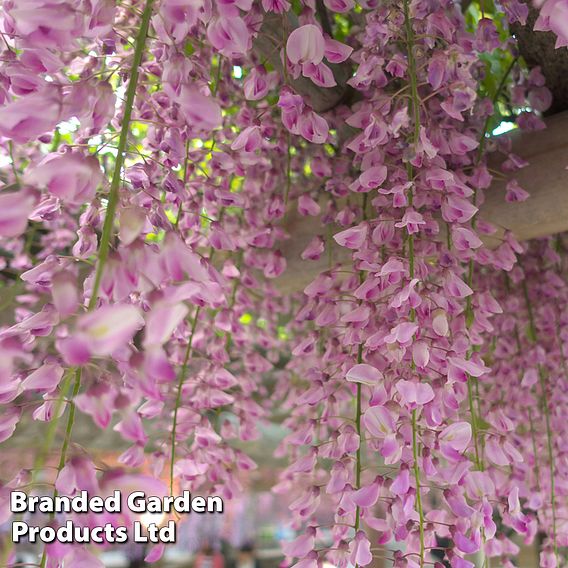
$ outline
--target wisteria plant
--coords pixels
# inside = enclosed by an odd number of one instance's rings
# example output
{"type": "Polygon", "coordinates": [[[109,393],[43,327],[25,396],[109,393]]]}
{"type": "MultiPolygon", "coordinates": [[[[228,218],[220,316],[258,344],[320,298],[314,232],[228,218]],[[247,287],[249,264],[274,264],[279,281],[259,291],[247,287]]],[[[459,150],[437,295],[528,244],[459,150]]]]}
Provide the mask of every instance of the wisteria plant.
{"type": "MultiPolygon", "coordinates": [[[[288,562],[300,568],[318,568],[326,558],[339,568],[367,566],[376,557],[387,558],[397,567],[514,567],[520,544],[538,541],[542,568],[568,567],[568,291],[566,253],[562,236],[525,244],[477,217],[486,192],[507,173],[506,201],[525,201],[531,190],[514,181],[514,172],[527,164],[512,152],[508,138],[492,136],[502,122],[531,132],[546,127],[542,117],[552,102],[540,70],[525,63],[509,26],[526,25],[530,10],[539,10],[535,29],[555,35],[558,50],[568,47],[568,1],[476,0],[4,0],[0,17],[0,404],[0,440],[7,446],[29,420],[45,423],[39,449],[26,466],[0,472],[0,523],[10,520],[9,495],[14,489],[71,495],[82,490],[100,494],[139,486],[159,496],[197,489],[230,498],[242,492],[245,473],[258,466],[246,453],[267,420],[282,420],[288,432],[276,454],[287,459],[274,490],[289,496],[291,522],[301,536],[283,546],[288,562]],[[286,243],[295,236],[290,216],[310,218],[312,237],[300,258],[325,267],[301,293],[285,294],[277,285],[286,268],[286,243]],[[77,413],[86,414],[98,430],[113,428],[125,440],[119,468],[102,464],[74,442],[77,413]],[[330,547],[319,546],[324,529],[333,535],[330,547]],[[333,511],[330,524],[321,511],[333,511]]],[[[95,547],[50,543],[36,561],[41,568],[102,566],[95,547]]],[[[15,550],[9,546],[0,562],[15,567],[15,550]]],[[[102,522],[89,514],[74,519],[87,527],[102,522]]],[[[151,548],[147,561],[159,561],[164,548],[151,548]]]]}

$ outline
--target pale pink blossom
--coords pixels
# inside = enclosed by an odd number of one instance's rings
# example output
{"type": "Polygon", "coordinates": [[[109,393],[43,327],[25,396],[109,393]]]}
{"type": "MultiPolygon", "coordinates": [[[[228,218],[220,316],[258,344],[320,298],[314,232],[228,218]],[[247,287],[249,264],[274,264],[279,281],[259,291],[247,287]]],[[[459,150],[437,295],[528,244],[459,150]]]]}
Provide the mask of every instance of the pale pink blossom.
{"type": "Polygon", "coordinates": [[[325,51],[325,41],[320,28],[313,24],[307,24],[292,31],[287,39],[286,48],[286,55],[293,64],[301,64],[310,63],[317,65],[322,62],[325,51]]]}

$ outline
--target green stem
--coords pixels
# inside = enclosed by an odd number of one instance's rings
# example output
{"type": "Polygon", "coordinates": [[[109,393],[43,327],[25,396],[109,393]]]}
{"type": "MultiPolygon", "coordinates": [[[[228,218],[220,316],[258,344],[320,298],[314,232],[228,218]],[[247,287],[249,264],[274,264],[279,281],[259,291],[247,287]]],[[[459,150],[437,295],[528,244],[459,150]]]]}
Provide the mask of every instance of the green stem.
{"type": "MultiPolygon", "coordinates": [[[[474,378],[468,375],[467,385],[468,389],[468,401],[471,418],[472,434],[474,443],[475,459],[476,468],[480,471],[484,470],[483,459],[479,449],[480,445],[480,437],[478,425],[479,401],[479,395],[477,398],[477,412],[475,406],[473,392],[473,384],[474,378]]],[[[492,115],[486,118],[479,142],[478,150],[475,164],[479,165],[483,157],[485,148],[486,139],[491,121],[492,115]]],[[[514,58],[508,67],[501,79],[497,89],[492,99],[493,107],[496,104],[506,84],[508,78],[518,59],[514,58]]],[[[466,298],[465,318],[466,320],[466,325],[468,329],[473,325],[474,319],[472,300],[472,294],[466,298]]],[[[471,288],[473,283],[474,267],[474,260],[472,257],[468,262],[467,284],[471,288]]],[[[477,199],[477,188],[474,188],[473,204],[476,205],[477,199]]],[[[472,220],[472,229],[475,229],[477,219],[475,216],[472,220]]],[[[471,359],[471,350],[468,351],[468,359],[471,359]]],[[[479,389],[477,380],[475,382],[476,391],[479,389]]]]}
{"type": "MultiPolygon", "coordinates": [[[[414,129],[412,143],[415,147],[420,137],[420,100],[418,90],[416,63],[414,55],[414,47],[415,41],[410,12],[410,0],[404,0],[404,13],[406,36],[409,80],[411,91],[411,108],[414,118],[414,129]]],[[[420,471],[418,457],[419,451],[418,442],[417,412],[415,408],[412,412],[412,435],[413,467],[416,489],[416,504],[419,517],[420,549],[420,567],[423,568],[425,561],[425,522],[422,504],[420,471]]],[[[414,278],[415,269],[414,246],[414,236],[408,232],[408,252],[410,279],[414,278]]],[[[408,181],[412,183],[414,176],[413,165],[408,161],[407,166],[408,181]]],[[[413,190],[410,186],[408,200],[411,207],[413,203],[413,190]]],[[[411,321],[415,321],[415,312],[412,308],[410,316],[411,321]]]]}
{"type": "MultiPolygon", "coordinates": [[[[356,477],[356,489],[360,489],[361,485],[362,459],[362,454],[361,450],[363,439],[361,428],[362,406],[362,387],[361,383],[357,383],[356,394],[356,416],[355,420],[356,430],[359,440],[359,444],[356,453],[356,467],[355,471],[356,477]]],[[[366,192],[363,197],[362,206],[362,221],[367,222],[367,213],[368,195],[366,192]]],[[[358,531],[360,526],[360,507],[356,506],[355,524],[354,525],[355,531],[358,531]]],[[[363,362],[363,344],[358,344],[357,363],[360,364],[363,362]]],[[[359,271],[359,283],[362,284],[365,277],[364,272],[359,271]]],[[[363,302],[359,300],[360,307],[363,302]]],[[[360,568],[356,563],[355,568],[360,568]]]]}
{"type": "Polygon", "coordinates": [[[15,181],[18,186],[20,185],[20,179],[15,160],[13,143],[11,139],[8,143],[9,155],[11,163],[11,167],[14,175],[15,181]]]}
{"type": "MultiPolygon", "coordinates": [[[[81,376],[82,372],[81,368],[76,368],[75,381],[71,398],[70,405],[69,414],[66,427],[64,439],[57,468],[58,475],[65,466],[68,450],[71,440],[75,417],[76,407],[73,401],[79,392],[81,381],[81,376]]],[[[40,568],[45,568],[47,560],[47,548],[44,547],[40,564],[40,568]]],[[[59,492],[54,488],[52,497],[55,499],[59,492]]],[[[54,513],[50,513],[50,519],[54,519],[54,513]]]]}
{"type": "Polygon", "coordinates": [[[418,457],[418,444],[417,435],[418,431],[417,424],[417,411],[415,408],[412,412],[412,432],[413,466],[416,488],[416,498],[417,510],[419,515],[420,521],[419,529],[420,533],[420,567],[424,567],[425,548],[424,517],[421,494],[421,488],[420,473],[418,457]]]}
{"type": "MultiPolygon", "coordinates": [[[[188,138],[186,142],[185,149],[185,156],[183,165],[182,178],[184,189],[187,183],[187,179],[189,163],[190,138],[188,138]]],[[[180,221],[183,209],[183,199],[179,206],[174,226],[177,230],[180,221]]]]}
{"type": "Polygon", "coordinates": [[[58,420],[57,420],[70,387],[72,378],[72,370],[69,369],[60,392],[54,409],[53,420],[51,420],[47,429],[46,437],[43,441],[41,451],[38,453],[34,462],[34,469],[32,477],[32,482],[36,480],[36,475],[43,467],[54,441],[57,430],[58,420]]]}
{"type": "Polygon", "coordinates": [[[152,12],[153,0],[147,0],[142,16],[141,25],[136,39],[136,43],[125,102],[123,119],[111,185],[99,249],[97,266],[92,294],[89,304],[89,310],[93,309],[96,304],[104,267],[108,257],[112,235],[115,215],[119,197],[119,191],[126,150],[139,75],[139,70],[142,60],[152,12]]]}
{"type": "Polygon", "coordinates": [[[291,186],[291,135],[288,131],[287,136],[287,145],[286,168],[286,182],[285,189],[284,202],[285,208],[288,203],[291,186]]]}
{"type": "Polygon", "coordinates": [[[173,497],[174,472],[176,449],[176,437],[178,414],[179,409],[181,404],[182,392],[188,365],[192,352],[193,341],[201,308],[202,307],[197,307],[193,320],[187,347],[181,369],[178,377],[177,392],[174,409],[174,414],[172,427],[171,442],[170,477],[170,493],[173,497]]]}
{"type": "MultiPolygon", "coordinates": [[[[356,489],[360,489],[361,485],[362,460],[361,453],[362,438],[361,431],[361,418],[362,414],[361,410],[362,404],[362,387],[361,383],[357,383],[356,398],[356,417],[355,422],[357,434],[359,438],[359,444],[356,453],[356,465],[355,469],[356,481],[355,480],[356,489]]],[[[356,533],[360,527],[360,522],[361,513],[360,508],[357,504],[356,509],[354,528],[356,533]]],[[[357,360],[358,364],[362,363],[363,347],[361,343],[358,347],[358,353],[357,360]]],[[[354,568],[360,568],[357,563],[354,568]]]]}
{"type": "MultiPolygon", "coordinates": [[[[126,148],[139,74],[139,68],[141,64],[152,12],[153,0],[147,0],[143,14],[140,28],[136,40],[136,44],[126,96],[123,121],[120,136],[117,155],[115,163],[101,239],[98,251],[98,261],[92,293],[87,310],[92,311],[96,306],[103,270],[108,257],[115,215],[118,202],[121,173],[124,162],[126,148]]],[[[71,440],[76,408],[74,402],[81,385],[81,368],[77,368],[75,374],[75,381],[70,402],[70,408],[66,426],[65,434],[57,470],[59,474],[65,465],[68,450],[71,440]]],[[[47,552],[44,546],[40,567],[45,568],[47,560],[47,552]]],[[[58,492],[54,490],[54,498],[58,492]]]]}
{"type": "Polygon", "coordinates": [[[540,474],[538,454],[537,446],[536,441],[536,433],[533,420],[531,407],[528,408],[529,419],[529,423],[534,459],[534,465],[536,478],[536,482],[537,490],[540,491],[540,474]]]}
{"type": "MultiPolygon", "coordinates": [[[[178,413],[181,402],[183,386],[186,376],[188,364],[192,354],[193,342],[201,309],[201,307],[197,307],[192,324],[187,346],[182,365],[178,379],[176,399],[175,401],[171,440],[170,477],[170,493],[173,497],[174,470],[176,451],[176,437],[178,413]]],[[[212,246],[209,251],[208,261],[211,263],[215,254],[215,250],[212,246]]],[[[236,281],[231,298],[231,307],[234,305],[236,293],[236,281]]],[[[221,207],[218,217],[219,223],[224,217],[225,209],[221,207]]],[[[213,140],[212,149],[215,142],[213,140]]]]}
{"type": "Polygon", "coordinates": [[[477,416],[475,410],[473,392],[472,377],[468,376],[467,384],[468,394],[468,399],[471,416],[472,436],[473,434],[475,457],[475,462],[476,468],[480,471],[484,470],[483,469],[480,458],[479,446],[478,437],[478,429],[477,416]]]}
{"type": "MultiPolygon", "coordinates": [[[[557,531],[556,498],[555,493],[555,463],[553,447],[553,436],[550,417],[550,413],[547,389],[546,371],[542,364],[538,363],[539,384],[541,392],[541,402],[545,417],[545,421],[547,441],[547,449],[549,465],[550,485],[550,502],[552,514],[553,547],[555,556],[558,560],[557,531]]],[[[526,277],[523,281],[523,291],[529,319],[529,339],[531,343],[536,343],[538,339],[537,331],[532,306],[529,295],[526,277]]]]}

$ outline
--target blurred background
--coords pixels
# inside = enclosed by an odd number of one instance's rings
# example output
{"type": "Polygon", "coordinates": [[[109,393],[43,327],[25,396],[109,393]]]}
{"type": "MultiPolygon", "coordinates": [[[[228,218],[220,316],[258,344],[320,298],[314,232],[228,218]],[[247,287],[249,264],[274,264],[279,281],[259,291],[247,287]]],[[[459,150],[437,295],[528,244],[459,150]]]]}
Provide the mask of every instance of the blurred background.
{"type": "MultiPolygon", "coordinates": [[[[285,561],[281,548],[282,544],[297,537],[299,532],[291,528],[291,516],[288,509],[289,496],[276,494],[271,491],[282,468],[282,461],[273,456],[275,449],[288,432],[284,427],[273,423],[260,425],[261,438],[241,445],[256,462],[259,468],[250,472],[240,480],[245,488],[244,493],[230,500],[224,500],[224,514],[184,514],[177,525],[177,541],[175,545],[168,545],[160,562],[149,564],[143,560],[151,549],[142,544],[130,543],[107,548],[94,548],[106,568],[137,568],[153,566],[162,568],[281,568],[285,561]]],[[[35,458],[41,451],[43,423],[29,420],[20,424],[14,436],[3,444],[3,450],[0,454],[0,478],[4,481],[11,479],[23,469],[33,467],[35,458]]],[[[123,467],[117,460],[125,446],[121,436],[110,428],[104,431],[93,427],[90,417],[78,413],[75,428],[73,453],[78,454],[86,450],[103,467],[123,467]]],[[[23,567],[37,565],[42,545],[18,544],[14,566],[23,567]]],[[[11,540],[12,518],[0,526],[0,568],[8,566],[7,558],[13,550],[11,540]]],[[[535,568],[539,565],[537,547],[523,547],[522,541],[515,539],[522,551],[518,568],[535,568]]],[[[139,518],[144,525],[150,522],[166,524],[166,516],[142,514],[139,518]]],[[[317,524],[328,525],[332,523],[334,511],[321,510],[318,514],[317,524]]],[[[367,568],[387,568],[393,565],[378,555],[367,568]]],[[[331,537],[322,529],[320,539],[315,548],[321,549],[331,545],[331,537]]],[[[46,484],[44,490],[35,489],[34,494],[51,495],[53,486],[46,484]]],[[[46,464],[56,470],[58,455],[47,457],[46,464]]],[[[43,525],[47,519],[31,518],[26,518],[33,525],[43,525]]],[[[404,549],[404,543],[398,543],[398,549],[404,549]]],[[[390,551],[385,549],[385,556],[391,556],[390,551]]],[[[324,564],[324,568],[334,567],[324,564]]]]}

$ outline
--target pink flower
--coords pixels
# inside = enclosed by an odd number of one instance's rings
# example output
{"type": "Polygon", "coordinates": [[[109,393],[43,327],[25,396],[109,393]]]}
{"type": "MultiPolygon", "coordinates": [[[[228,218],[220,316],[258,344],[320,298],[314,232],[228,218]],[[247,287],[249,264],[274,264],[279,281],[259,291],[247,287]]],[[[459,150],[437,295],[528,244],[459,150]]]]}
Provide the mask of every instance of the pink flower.
{"type": "Polygon", "coordinates": [[[476,552],[480,549],[481,543],[481,534],[479,529],[475,529],[477,530],[472,530],[472,536],[468,538],[462,532],[456,531],[453,537],[455,543],[459,551],[463,552],[465,554],[472,554],[476,552]]]}
{"type": "Polygon", "coordinates": [[[451,461],[458,461],[462,458],[462,454],[468,446],[471,440],[472,435],[471,426],[468,422],[457,422],[447,427],[440,433],[439,438],[440,448],[443,455],[451,461]]]}
{"type": "Polygon", "coordinates": [[[262,0],[262,5],[264,10],[268,12],[282,13],[287,12],[290,8],[291,4],[286,0],[262,0]]]}
{"type": "Polygon", "coordinates": [[[407,228],[407,232],[410,234],[414,234],[420,231],[419,226],[427,224],[424,220],[422,215],[416,211],[411,209],[407,209],[401,221],[395,224],[395,227],[400,228],[407,228]]]}
{"type": "Polygon", "coordinates": [[[436,309],[433,314],[433,318],[432,322],[433,328],[436,334],[443,337],[447,336],[449,330],[449,326],[446,312],[441,309],[436,309]]]}
{"type": "Polygon", "coordinates": [[[370,543],[364,531],[357,531],[355,536],[350,545],[350,561],[352,565],[365,566],[371,563],[373,558],[370,548],[370,543]]]}
{"type": "Polygon", "coordinates": [[[187,458],[189,459],[184,459],[176,461],[175,471],[178,476],[182,476],[187,479],[195,478],[204,474],[208,471],[209,465],[204,463],[196,462],[195,460],[187,458]]]}
{"type": "Polygon", "coordinates": [[[25,143],[48,131],[52,131],[59,121],[63,119],[62,114],[63,103],[60,91],[56,87],[48,86],[42,90],[20,98],[0,108],[0,135],[7,137],[19,143],[25,143]]]}
{"type": "Polygon", "coordinates": [[[452,236],[452,242],[456,249],[462,251],[476,249],[480,247],[483,243],[473,231],[464,227],[453,227],[451,232],[452,236]]]}
{"type": "Polygon", "coordinates": [[[199,10],[202,5],[201,0],[166,0],[161,3],[159,13],[153,19],[154,26],[160,36],[164,36],[164,40],[170,42],[172,39],[177,42],[182,42],[189,32],[190,28],[197,23],[199,15],[199,10]],[[167,32],[162,34],[161,30],[167,32]]]}
{"type": "Polygon", "coordinates": [[[510,203],[526,201],[530,196],[530,194],[520,186],[516,180],[512,180],[507,183],[506,190],[506,201],[510,203]]]}
{"type": "Polygon", "coordinates": [[[322,117],[316,113],[310,110],[304,110],[297,120],[298,133],[307,140],[315,144],[323,144],[327,141],[329,133],[329,127],[327,121],[322,117]]]}
{"type": "Polygon", "coordinates": [[[325,6],[330,10],[334,12],[343,13],[347,12],[351,10],[356,6],[354,0],[324,0],[325,6]]]}
{"type": "Polygon", "coordinates": [[[316,527],[308,526],[304,533],[299,536],[293,541],[285,543],[281,546],[284,552],[288,557],[304,558],[315,548],[316,527]]]}
{"type": "Polygon", "coordinates": [[[268,94],[272,86],[273,80],[272,81],[273,74],[267,74],[265,68],[261,66],[257,66],[252,69],[247,76],[243,84],[244,95],[247,100],[261,100],[268,94]]]}
{"type": "Polygon", "coordinates": [[[448,357],[448,378],[452,381],[467,382],[467,375],[474,377],[479,377],[488,372],[489,372],[489,368],[487,368],[481,360],[472,358],[472,359],[467,360],[461,357],[448,357]]]}
{"type": "Polygon", "coordinates": [[[282,89],[278,103],[278,107],[282,108],[282,121],[285,127],[292,133],[299,134],[298,124],[300,116],[304,109],[304,103],[301,96],[293,93],[286,87],[282,89]]]}
{"type": "Polygon", "coordinates": [[[131,411],[127,413],[124,419],[115,426],[113,430],[120,433],[124,439],[140,444],[146,444],[147,439],[140,416],[137,412],[131,411]]]}
{"type": "Polygon", "coordinates": [[[374,166],[364,171],[359,177],[357,181],[351,184],[350,188],[354,191],[362,191],[356,188],[360,186],[363,191],[369,191],[377,188],[383,184],[387,177],[387,167],[383,165],[374,166]]]}
{"type": "Polygon", "coordinates": [[[551,31],[557,35],[556,48],[568,46],[568,3],[564,0],[546,0],[540,11],[539,17],[535,23],[534,29],[540,31],[551,31]]]}
{"type": "Polygon", "coordinates": [[[317,236],[312,239],[301,255],[302,260],[318,260],[325,251],[325,242],[323,238],[319,236],[317,236]]]}
{"type": "Polygon", "coordinates": [[[355,227],[350,228],[334,235],[334,239],[340,246],[351,249],[360,249],[366,238],[368,228],[366,224],[362,224],[355,227]]]}
{"type": "Polygon", "coordinates": [[[396,342],[400,344],[405,344],[412,340],[414,335],[418,330],[418,325],[412,322],[403,322],[392,328],[389,334],[385,338],[385,342],[390,344],[396,342]]]}
{"type": "Polygon", "coordinates": [[[403,380],[399,380],[395,387],[400,395],[402,400],[407,407],[412,410],[418,407],[426,404],[434,399],[434,393],[432,388],[429,384],[412,381],[403,380]]]}
{"type": "Polygon", "coordinates": [[[161,262],[164,268],[173,280],[182,280],[186,276],[197,282],[210,283],[210,278],[207,269],[201,261],[200,257],[195,253],[174,233],[169,233],[164,240],[161,257],[161,262]]]}
{"type": "Polygon", "coordinates": [[[183,84],[179,97],[176,102],[180,105],[182,114],[185,119],[187,124],[199,131],[210,131],[221,126],[222,120],[221,109],[217,103],[210,97],[204,95],[195,88],[183,84]]]}
{"type": "Polygon", "coordinates": [[[45,189],[65,202],[75,206],[91,201],[95,195],[97,187],[102,183],[103,177],[98,160],[92,156],[85,156],[77,152],[69,152],[64,154],[49,154],[36,168],[31,168],[24,178],[26,183],[45,189]]]}
{"type": "Polygon", "coordinates": [[[0,235],[7,237],[16,237],[22,234],[25,230],[28,224],[28,217],[31,213],[33,209],[35,200],[31,194],[25,191],[11,192],[4,191],[0,193],[0,235]]]}
{"type": "Polygon", "coordinates": [[[316,216],[320,214],[321,210],[319,205],[312,197],[307,194],[302,194],[298,201],[298,211],[300,215],[305,216],[309,215],[312,216],[316,216]]]}
{"type": "Polygon", "coordinates": [[[460,223],[464,223],[468,221],[477,213],[478,209],[471,202],[464,198],[450,194],[442,203],[442,216],[446,222],[451,223],[459,222],[460,223]]]}
{"type": "Polygon", "coordinates": [[[294,64],[299,64],[312,63],[316,65],[322,62],[325,51],[325,41],[320,28],[312,24],[307,24],[292,31],[289,36],[286,45],[286,54],[289,60],[294,64]]]}
{"type": "Polygon", "coordinates": [[[131,340],[135,332],[143,326],[144,322],[138,309],[130,305],[105,305],[94,311],[79,318],[77,324],[77,335],[61,342],[58,347],[69,361],[76,361],[70,364],[80,364],[87,361],[90,354],[98,356],[110,355],[122,347],[131,340]]]}
{"type": "MultiPolygon", "coordinates": [[[[350,56],[354,49],[338,41],[325,37],[325,56],[330,63],[341,63],[347,60],[350,56]]],[[[344,0],[338,0],[338,3],[343,3],[344,0]]],[[[345,0],[346,2],[350,2],[353,0],[345,0]]]]}
{"type": "Polygon", "coordinates": [[[79,302],[76,277],[72,273],[62,270],[54,275],[52,279],[52,286],[51,291],[54,305],[60,315],[66,317],[76,312],[79,302]]]}
{"type": "Polygon", "coordinates": [[[422,369],[426,367],[430,359],[430,352],[428,344],[424,341],[418,341],[413,344],[412,350],[413,360],[417,367],[422,369]]]}
{"type": "Polygon", "coordinates": [[[461,279],[452,271],[448,271],[445,281],[444,286],[445,289],[450,296],[457,298],[464,298],[473,294],[473,290],[461,279]]]}
{"type": "Polygon", "coordinates": [[[165,543],[160,543],[151,547],[148,553],[144,558],[144,562],[153,563],[159,561],[162,557],[165,551],[165,543]]]}
{"type": "Polygon", "coordinates": [[[82,490],[86,490],[90,494],[98,493],[99,485],[97,480],[95,467],[92,461],[84,457],[74,457],[67,462],[64,468],[60,471],[56,481],[55,486],[59,493],[66,495],[73,495],[82,490]]]}
{"type": "Polygon", "coordinates": [[[377,503],[382,485],[382,480],[380,477],[376,477],[374,481],[369,485],[364,486],[354,492],[351,496],[354,503],[358,506],[364,508],[368,508],[372,507],[377,503]]]}
{"type": "Polygon", "coordinates": [[[11,407],[0,415],[0,443],[5,441],[11,437],[14,432],[19,421],[21,416],[21,410],[15,407],[11,407]]]}
{"type": "Polygon", "coordinates": [[[374,406],[369,408],[364,412],[362,420],[365,427],[372,435],[380,438],[393,434],[396,430],[396,425],[394,416],[388,409],[383,406],[374,406]]]}
{"type": "Polygon", "coordinates": [[[311,79],[313,83],[321,87],[330,88],[337,85],[335,78],[332,71],[325,63],[321,62],[317,65],[313,63],[309,62],[302,65],[302,72],[303,76],[311,79]]]}
{"type": "Polygon", "coordinates": [[[14,20],[17,35],[23,37],[27,45],[44,46],[55,49],[72,49],[78,39],[87,32],[88,19],[78,5],[71,3],[62,4],[46,2],[39,0],[33,0],[26,2],[18,2],[8,11],[14,20]]]}
{"type": "Polygon", "coordinates": [[[294,564],[291,568],[318,568],[318,553],[315,551],[311,551],[305,558],[294,564]]]}
{"type": "Polygon", "coordinates": [[[244,20],[238,16],[232,17],[225,17],[221,16],[212,20],[207,29],[207,36],[212,45],[222,54],[230,58],[245,54],[251,48],[251,37],[244,20]]]}
{"type": "Polygon", "coordinates": [[[85,392],[78,395],[75,399],[75,403],[80,410],[91,417],[97,426],[104,429],[109,425],[112,414],[114,401],[115,397],[115,393],[111,387],[105,383],[96,383],[85,392]]]}
{"type": "Polygon", "coordinates": [[[390,487],[390,492],[394,494],[394,495],[403,496],[407,494],[410,488],[410,473],[408,467],[402,467],[398,474],[394,479],[390,487]]]}
{"type": "Polygon", "coordinates": [[[231,145],[231,149],[238,151],[242,150],[245,152],[253,152],[262,146],[262,138],[259,126],[249,126],[241,131],[231,145]]]}
{"type": "Polygon", "coordinates": [[[367,364],[357,364],[348,371],[346,375],[346,381],[353,382],[374,386],[384,379],[383,375],[379,370],[372,366],[367,364]]]}
{"type": "Polygon", "coordinates": [[[55,363],[46,363],[34,371],[23,381],[22,386],[24,390],[39,390],[49,392],[51,392],[56,389],[63,375],[64,371],[62,367],[55,363]]]}
{"type": "Polygon", "coordinates": [[[119,230],[119,237],[123,244],[128,245],[133,243],[141,233],[147,221],[146,214],[142,208],[133,206],[129,207],[125,207],[121,209],[119,219],[120,223],[119,230]]]}
{"type": "Polygon", "coordinates": [[[169,340],[174,331],[183,320],[187,314],[189,310],[185,304],[181,303],[172,304],[168,302],[161,302],[154,305],[146,318],[145,338],[144,341],[145,346],[154,345],[161,345],[169,340]]]}

